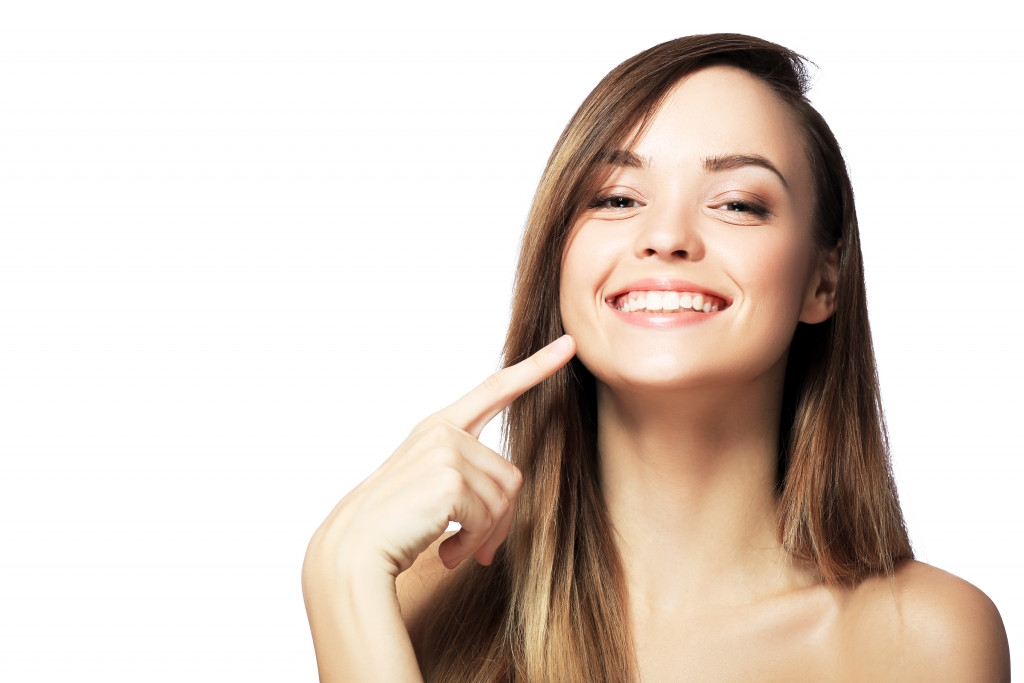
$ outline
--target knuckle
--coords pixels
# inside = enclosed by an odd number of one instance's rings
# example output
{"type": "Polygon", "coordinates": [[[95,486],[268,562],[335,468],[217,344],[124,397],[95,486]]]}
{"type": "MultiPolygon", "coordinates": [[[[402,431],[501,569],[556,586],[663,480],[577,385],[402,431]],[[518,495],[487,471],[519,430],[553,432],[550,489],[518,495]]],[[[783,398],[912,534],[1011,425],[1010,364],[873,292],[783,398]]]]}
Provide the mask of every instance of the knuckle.
{"type": "Polygon", "coordinates": [[[457,471],[462,459],[461,453],[456,449],[446,446],[437,446],[431,449],[431,461],[439,467],[451,469],[457,471]]]}
{"type": "Polygon", "coordinates": [[[514,492],[518,492],[521,488],[524,482],[524,478],[520,469],[513,464],[510,469],[509,478],[509,482],[510,486],[514,492]]]}
{"type": "Polygon", "coordinates": [[[465,497],[469,491],[469,486],[461,472],[454,468],[450,467],[444,467],[439,471],[437,484],[438,490],[442,492],[445,497],[451,499],[460,499],[465,497]]]}
{"type": "Polygon", "coordinates": [[[451,427],[446,423],[438,419],[426,424],[421,432],[420,439],[424,444],[437,446],[448,443],[451,438],[451,427]]]}
{"type": "Polygon", "coordinates": [[[499,396],[503,395],[504,387],[504,382],[500,372],[491,375],[484,380],[481,386],[488,392],[499,396]]]}
{"type": "Polygon", "coordinates": [[[511,499],[506,494],[502,493],[497,501],[495,508],[496,510],[496,517],[500,519],[500,518],[504,517],[511,507],[512,503],[511,499]]]}
{"type": "Polygon", "coordinates": [[[419,433],[424,431],[433,425],[437,424],[442,419],[436,414],[431,414],[420,422],[413,428],[412,433],[419,433]]]}

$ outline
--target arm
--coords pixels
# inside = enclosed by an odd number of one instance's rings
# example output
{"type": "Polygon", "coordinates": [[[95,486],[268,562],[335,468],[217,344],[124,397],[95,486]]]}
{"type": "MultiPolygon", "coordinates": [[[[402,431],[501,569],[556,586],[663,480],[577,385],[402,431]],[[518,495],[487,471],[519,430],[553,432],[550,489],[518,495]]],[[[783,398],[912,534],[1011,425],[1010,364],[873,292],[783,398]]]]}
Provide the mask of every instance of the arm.
{"type": "Polygon", "coordinates": [[[311,543],[303,570],[303,594],[311,629],[321,682],[346,681],[371,681],[418,682],[422,680],[412,645],[404,623],[397,595],[395,578],[389,573],[366,563],[350,563],[333,573],[323,571],[324,558],[317,557],[319,550],[311,543]]]}
{"type": "Polygon", "coordinates": [[[303,566],[302,583],[321,681],[384,681],[400,683],[422,680],[408,630],[427,600],[423,599],[450,571],[470,556],[488,566],[510,529],[523,476],[514,465],[478,441],[481,429],[514,399],[562,367],[576,351],[572,339],[566,336],[518,364],[499,371],[457,402],[420,423],[384,464],[338,503],[310,540],[303,566]],[[443,535],[450,521],[460,522],[462,529],[448,539],[443,535]],[[411,579],[401,575],[412,568],[411,579]]]}

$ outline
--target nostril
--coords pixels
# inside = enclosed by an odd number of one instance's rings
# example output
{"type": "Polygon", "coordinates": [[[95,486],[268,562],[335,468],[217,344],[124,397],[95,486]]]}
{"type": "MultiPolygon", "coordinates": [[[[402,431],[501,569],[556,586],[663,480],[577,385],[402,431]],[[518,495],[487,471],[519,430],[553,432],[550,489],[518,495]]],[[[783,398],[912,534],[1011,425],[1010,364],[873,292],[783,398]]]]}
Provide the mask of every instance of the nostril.
{"type": "MultiPolygon", "coordinates": [[[[669,250],[662,250],[655,248],[648,247],[643,249],[642,253],[644,258],[667,254],[669,250]]],[[[676,258],[687,259],[691,258],[689,251],[684,249],[678,249],[671,251],[670,258],[676,258]]]]}

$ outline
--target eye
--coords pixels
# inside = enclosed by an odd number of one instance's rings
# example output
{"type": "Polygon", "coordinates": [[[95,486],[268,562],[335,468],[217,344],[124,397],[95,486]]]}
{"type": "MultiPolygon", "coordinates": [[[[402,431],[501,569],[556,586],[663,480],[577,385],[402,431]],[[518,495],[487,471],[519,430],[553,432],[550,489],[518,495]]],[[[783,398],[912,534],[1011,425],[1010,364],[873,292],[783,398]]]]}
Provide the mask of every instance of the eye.
{"type": "Polygon", "coordinates": [[[595,198],[591,203],[588,208],[630,209],[642,206],[638,201],[629,197],[618,195],[608,195],[595,198]]]}
{"type": "Polygon", "coordinates": [[[716,209],[723,209],[726,211],[736,213],[747,213],[755,215],[761,218],[766,218],[769,214],[768,210],[764,207],[760,205],[748,202],[740,201],[728,202],[712,207],[716,209]]]}

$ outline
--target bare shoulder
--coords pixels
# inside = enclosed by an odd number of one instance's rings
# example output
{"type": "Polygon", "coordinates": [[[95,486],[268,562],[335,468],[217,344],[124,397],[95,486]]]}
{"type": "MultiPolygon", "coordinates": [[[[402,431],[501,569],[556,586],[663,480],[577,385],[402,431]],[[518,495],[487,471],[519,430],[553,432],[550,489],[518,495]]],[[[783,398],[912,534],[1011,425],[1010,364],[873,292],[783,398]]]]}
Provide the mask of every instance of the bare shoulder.
{"type": "Polygon", "coordinates": [[[439,556],[439,548],[442,542],[457,532],[451,531],[445,533],[427,548],[416,560],[411,567],[396,578],[396,589],[404,623],[411,634],[424,607],[428,605],[432,597],[442,586],[445,579],[454,573],[445,567],[439,556]]]}
{"type": "Polygon", "coordinates": [[[890,577],[881,576],[867,579],[849,594],[844,618],[852,662],[867,663],[876,679],[967,681],[1010,681],[1008,641],[1000,615],[994,603],[977,587],[947,572],[921,562],[908,561],[890,577]]]}

